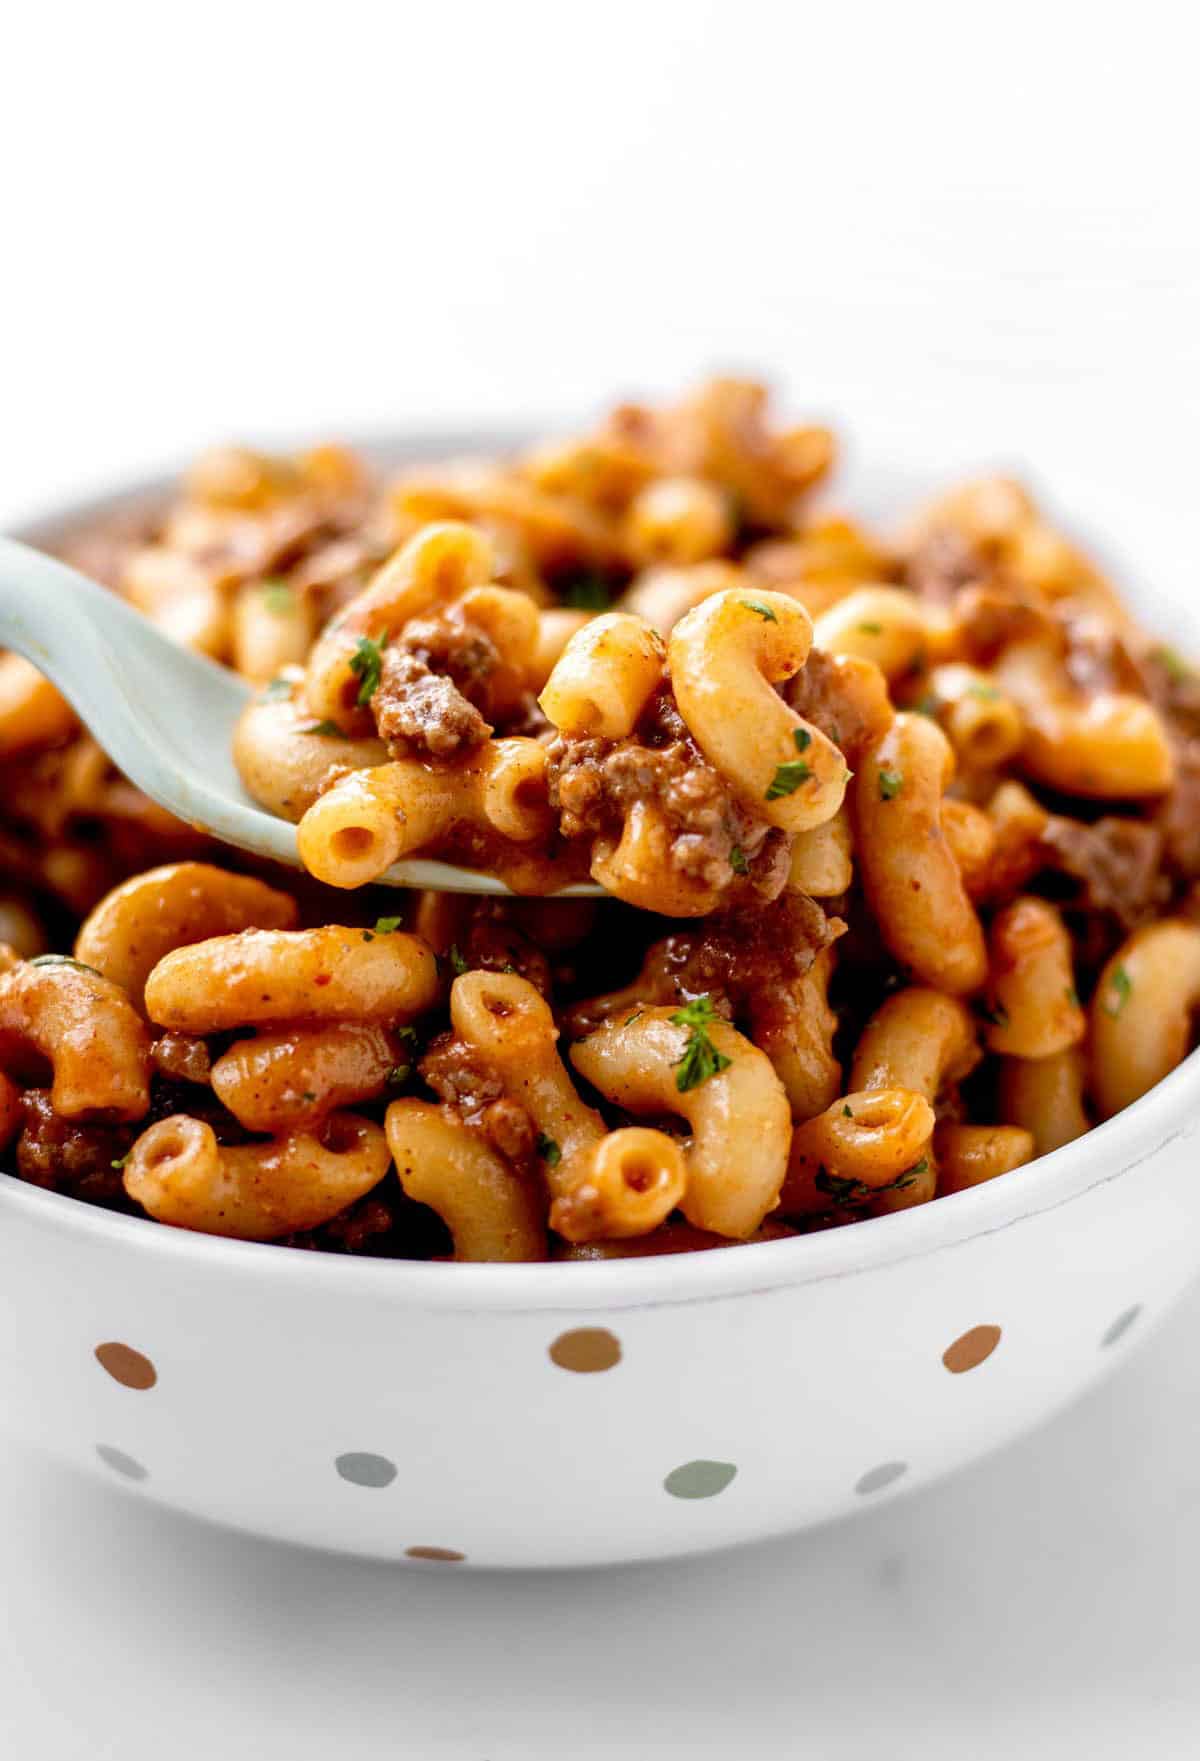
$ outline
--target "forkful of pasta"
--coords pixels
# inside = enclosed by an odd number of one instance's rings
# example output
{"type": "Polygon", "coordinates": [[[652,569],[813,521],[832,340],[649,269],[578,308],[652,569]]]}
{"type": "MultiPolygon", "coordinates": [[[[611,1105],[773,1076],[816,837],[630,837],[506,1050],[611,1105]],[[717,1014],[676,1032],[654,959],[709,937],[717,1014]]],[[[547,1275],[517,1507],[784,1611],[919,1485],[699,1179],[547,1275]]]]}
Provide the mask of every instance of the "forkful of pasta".
{"type": "MultiPolygon", "coordinates": [[[[326,624],[304,658],[259,687],[176,644],[128,604],[59,563],[12,542],[0,541],[0,640],[56,685],[115,764],[153,800],[206,834],[348,889],[378,882],[458,892],[617,896],[640,908],[687,918],[777,895],[786,880],[826,893],[845,884],[848,836],[842,805],[851,773],[842,748],[783,694],[807,663],[815,631],[807,610],[789,593],[732,588],[706,593],[664,634],[636,610],[560,613],[497,581],[491,540],[462,520],[425,523],[326,624]],[[471,698],[458,689],[454,668],[473,655],[487,689],[471,698]]],[[[883,673],[869,665],[858,680],[859,720],[888,720],[883,673]]]]}
{"type": "MultiPolygon", "coordinates": [[[[0,537],[0,645],[23,657],[59,690],[117,767],[156,803],[216,840],[287,865],[301,866],[295,821],[334,768],[353,774],[379,765],[386,755],[378,739],[345,734],[331,715],[310,715],[281,682],[258,694],[248,680],[177,643],[131,605],[62,563],[24,544],[0,537]],[[253,799],[242,780],[246,773],[275,810],[253,799]]],[[[505,893],[510,890],[497,875],[424,856],[390,862],[370,878],[385,884],[469,893],[505,893]]],[[[463,786],[463,773],[457,766],[453,776],[428,773],[421,810],[426,820],[447,808],[447,792],[463,786]]],[[[567,894],[600,895],[602,888],[586,879],[560,889],[567,894]]],[[[380,645],[367,644],[366,685],[380,645]]],[[[357,672],[350,675],[360,696],[365,685],[357,672]]],[[[519,803],[522,780],[509,778],[519,803]]]]}

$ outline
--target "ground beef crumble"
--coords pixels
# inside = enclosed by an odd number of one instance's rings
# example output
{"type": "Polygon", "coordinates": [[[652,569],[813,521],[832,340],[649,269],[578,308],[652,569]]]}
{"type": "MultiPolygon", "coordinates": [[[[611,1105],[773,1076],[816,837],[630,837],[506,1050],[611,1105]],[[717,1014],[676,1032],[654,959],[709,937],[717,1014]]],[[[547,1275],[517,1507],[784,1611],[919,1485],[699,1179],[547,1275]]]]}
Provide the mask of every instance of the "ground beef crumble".
{"type": "Polygon", "coordinates": [[[81,1123],[60,1117],[53,1110],[49,1089],[29,1089],[22,1099],[22,1128],[15,1148],[18,1176],[31,1184],[109,1208],[138,1209],[124,1193],[120,1163],[143,1127],[139,1126],[81,1123]]]}
{"type": "Polygon", "coordinates": [[[493,1148],[516,1168],[529,1167],[535,1155],[538,1137],[535,1121],[521,1104],[506,1093],[503,1081],[480,1064],[472,1048],[452,1033],[443,1033],[433,1040],[419,1066],[421,1077],[438,1097],[445,1109],[484,1137],[493,1148]]]}
{"type": "Polygon", "coordinates": [[[450,677],[432,671],[425,661],[403,648],[392,647],[384,653],[380,683],[371,704],[379,733],[394,758],[419,753],[440,759],[481,744],[493,730],[475,705],[468,701],[450,677]]]}
{"type": "Polygon", "coordinates": [[[651,699],[631,737],[619,740],[555,737],[547,746],[547,775],[551,805],[559,812],[562,835],[569,839],[615,836],[635,802],[655,802],[671,830],[670,861],[677,871],[715,890],[732,887],[745,870],[758,898],[776,897],[787,881],[789,845],[785,836],[751,813],[699,751],[675,705],[669,686],[663,686],[651,699]]]}
{"type": "Polygon", "coordinates": [[[1150,822],[1106,815],[1091,824],[1053,815],[1038,841],[1047,866],[1076,883],[1076,893],[1070,902],[1092,913],[1099,913],[1127,932],[1163,908],[1168,887],[1160,868],[1163,845],[1162,828],[1150,822]]]}
{"type": "Polygon", "coordinates": [[[168,1030],[160,1035],[152,1047],[151,1055],[155,1068],[165,1077],[198,1085],[205,1085],[210,1081],[212,1060],[208,1045],[203,1039],[168,1030]]]}
{"type": "Polygon", "coordinates": [[[659,1006],[708,994],[720,1014],[731,1019],[744,1017],[761,997],[779,994],[808,971],[820,953],[842,935],[846,924],[838,917],[828,915],[817,902],[802,893],[788,892],[766,908],[738,907],[711,916],[702,927],[679,930],[650,945],[637,980],[622,991],[585,1000],[564,1012],[564,1029],[571,1037],[580,1038],[636,1000],[659,1006]]]}
{"type": "Polygon", "coordinates": [[[893,716],[880,675],[870,664],[812,649],[803,668],[788,681],[782,690],[786,702],[803,718],[838,746],[853,769],[865,748],[889,726],[893,716]]]}

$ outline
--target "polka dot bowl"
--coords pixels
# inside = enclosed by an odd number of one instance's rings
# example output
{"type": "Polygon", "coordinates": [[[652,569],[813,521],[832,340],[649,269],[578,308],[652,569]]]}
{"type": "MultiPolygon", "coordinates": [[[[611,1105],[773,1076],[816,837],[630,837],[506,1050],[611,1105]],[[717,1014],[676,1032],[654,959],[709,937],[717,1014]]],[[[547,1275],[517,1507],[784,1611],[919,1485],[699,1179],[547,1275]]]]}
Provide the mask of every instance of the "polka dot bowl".
{"type": "Polygon", "coordinates": [[[0,1273],[10,1316],[0,1360],[0,1410],[17,1433],[141,1496],[267,1536],[435,1567],[576,1565],[688,1553],[820,1523],[925,1483],[1013,1438],[1088,1386],[1137,1341],[1191,1276],[1200,1257],[1200,1184],[1195,1163],[1200,1073],[1194,1059],[1124,1115],[1039,1165],[925,1208],[812,1237],[691,1256],[529,1267],[415,1264],[335,1258],[195,1236],[104,1213],[0,1176],[0,1273]]]}
{"type": "Polygon", "coordinates": [[[692,1255],[573,1265],[473,1266],[354,1260],[205,1238],[102,1212],[0,1175],[0,1278],[9,1317],[0,1348],[0,1414],[12,1432],[140,1497],[268,1537],[393,1560],[424,1571],[609,1563],[699,1552],[847,1516],[966,1465],[1027,1430],[1099,1379],[1161,1316],[1200,1264],[1200,1056],[1193,1056],[1152,1093],[1081,1141],[1005,1178],[923,1208],[801,1239],[692,1255]]]}

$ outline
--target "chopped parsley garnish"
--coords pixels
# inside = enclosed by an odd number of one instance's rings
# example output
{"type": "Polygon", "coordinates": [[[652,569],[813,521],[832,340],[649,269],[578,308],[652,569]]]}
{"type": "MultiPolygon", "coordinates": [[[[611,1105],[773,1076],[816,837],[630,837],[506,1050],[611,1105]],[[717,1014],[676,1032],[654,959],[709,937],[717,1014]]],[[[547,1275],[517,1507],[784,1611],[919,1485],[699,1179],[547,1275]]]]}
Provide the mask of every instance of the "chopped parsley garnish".
{"type": "Polygon", "coordinates": [[[370,943],[375,939],[374,932],[369,929],[363,929],[361,938],[364,943],[370,943]]]}
{"type": "Polygon", "coordinates": [[[411,1025],[405,1025],[393,1029],[394,1037],[407,1044],[415,1046],[417,1042],[417,1030],[411,1025]]]}
{"type": "Polygon", "coordinates": [[[111,1164],[112,1169],[119,1171],[124,1169],[132,1153],[132,1149],[120,1157],[112,1159],[111,1164]]]}
{"type": "Polygon", "coordinates": [[[734,844],[731,848],[729,854],[729,863],[733,872],[739,875],[746,875],[749,871],[749,864],[744,851],[740,845],[734,844]]]}
{"type": "Polygon", "coordinates": [[[292,681],[283,675],[279,675],[269,682],[260,695],[259,702],[281,701],[291,697],[293,686],[292,681]]]}
{"type": "Polygon", "coordinates": [[[740,603],[765,621],[778,622],[777,616],[771,607],[762,602],[743,599],[740,603]]]}
{"type": "Polygon", "coordinates": [[[811,768],[803,758],[779,764],[765,794],[765,799],[769,802],[792,794],[806,781],[812,776],[811,768]]]}
{"type": "Polygon", "coordinates": [[[105,976],[94,967],[67,955],[51,953],[37,956],[28,961],[28,965],[37,967],[53,965],[63,965],[100,978],[105,976]]]}
{"type": "Polygon", "coordinates": [[[856,1179],[832,1175],[822,1164],[819,1168],[814,1180],[815,1188],[833,1199],[835,1203],[842,1205],[862,1202],[871,1196],[872,1189],[862,1182],[856,1179]]]}
{"type": "Polygon", "coordinates": [[[519,976],[517,967],[510,961],[504,964],[500,970],[503,975],[508,975],[519,976]]]}
{"type": "Polygon", "coordinates": [[[544,1134],[539,1134],[536,1144],[537,1153],[550,1169],[558,1166],[562,1159],[562,1150],[556,1141],[544,1134]]]}
{"type": "Polygon", "coordinates": [[[273,580],[264,583],[262,589],[262,599],[266,608],[275,615],[287,615],[294,607],[294,596],[292,588],[282,581],[273,580]]]}
{"type": "Polygon", "coordinates": [[[577,572],[559,586],[560,598],[563,604],[574,609],[597,612],[607,610],[612,603],[612,588],[607,578],[598,571],[585,569],[577,572]]]}
{"type": "Polygon", "coordinates": [[[398,916],[377,917],[374,927],[374,932],[379,935],[385,935],[392,934],[400,928],[402,918],[398,916]]]}
{"type": "Polygon", "coordinates": [[[332,737],[344,739],[348,738],[344,731],[333,720],[323,720],[298,729],[297,732],[304,735],[314,735],[326,737],[332,737]]]}
{"type": "Polygon", "coordinates": [[[918,1177],[928,1172],[929,1168],[929,1162],[927,1157],[923,1157],[904,1172],[897,1181],[897,1185],[904,1184],[909,1184],[918,1177]]]}
{"type": "Polygon", "coordinates": [[[936,718],[940,709],[940,700],[934,692],[927,692],[912,706],[915,712],[930,718],[936,718]]]}
{"type": "Polygon", "coordinates": [[[302,1100],[309,1103],[317,1101],[317,1095],[315,1091],[302,1091],[302,1100]]]}
{"type": "Polygon", "coordinates": [[[690,1029],[683,1056],[675,1064],[677,1091],[683,1094],[697,1087],[729,1066],[731,1060],[719,1052],[709,1036],[709,1026],[717,1017],[710,996],[705,995],[692,1000],[669,1017],[672,1024],[690,1029]]]}
{"type": "Polygon", "coordinates": [[[881,635],[883,628],[879,622],[862,622],[857,627],[860,632],[870,635],[881,635]]]}
{"type": "Polygon", "coordinates": [[[1009,1015],[1003,1004],[993,999],[990,1003],[981,999],[974,1004],[976,1013],[987,1023],[1000,1028],[1006,1027],[1009,1023],[1009,1015]]]}
{"type": "Polygon", "coordinates": [[[456,943],[450,946],[448,957],[452,969],[456,976],[460,976],[468,971],[468,963],[456,943]]]}
{"type": "Polygon", "coordinates": [[[407,1063],[394,1066],[388,1073],[386,1080],[389,1086],[397,1087],[403,1085],[411,1075],[412,1065],[407,1063]]]}
{"type": "Polygon", "coordinates": [[[842,1112],[843,1116],[852,1120],[854,1116],[849,1105],[844,1105],[842,1112]]]}
{"type": "Polygon", "coordinates": [[[902,771],[881,768],[878,773],[878,782],[880,798],[885,801],[890,801],[896,798],[902,791],[904,780],[902,771]]]}
{"type": "Polygon", "coordinates": [[[798,727],[793,730],[793,741],[798,752],[802,753],[806,751],[811,744],[811,734],[806,728],[798,727]]]}
{"type": "Polygon", "coordinates": [[[624,1026],[628,1026],[641,1017],[644,1011],[639,1008],[629,1015],[623,1024],[624,1026]]]}
{"type": "Polygon", "coordinates": [[[981,701],[998,701],[1001,694],[996,687],[983,683],[974,683],[968,687],[966,695],[981,701]]]}
{"type": "Polygon", "coordinates": [[[350,671],[361,681],[355,703],[361,708],[369,704],[380,683],[384,648],[388,639],[388,632],[384,630],[377,639],[364,636],[359,638],[355,650],[349,662],[350,671]]]}
{"type": "Polygon", "coordinates": [[[1125,968],[1119,965],[1114,969],[1109,981],[1108,992],[1103,1004],[1104,1012],[1114,1019],[1120,1015],[1132,991],[1132,982],[1125,968]]]}

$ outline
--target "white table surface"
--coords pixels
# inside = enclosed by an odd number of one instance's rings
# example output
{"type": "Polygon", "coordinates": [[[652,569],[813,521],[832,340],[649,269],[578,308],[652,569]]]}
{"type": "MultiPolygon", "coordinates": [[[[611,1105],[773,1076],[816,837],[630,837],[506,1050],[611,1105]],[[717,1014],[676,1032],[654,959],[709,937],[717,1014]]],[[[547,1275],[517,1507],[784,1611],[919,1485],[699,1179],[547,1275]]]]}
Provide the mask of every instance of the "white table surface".
{"type": "MultiPolygon", "coordinates": [[[[761,368],[783,383],[793,410],[845,417],[863,451],[959,464],[988,453],[1027,463],[1060,492],[1077,479],[1142,576],[1182,598],[1195,592],[1200,356],[1195,49],[1177,2],[1138,6],[798,5],[766,0],[609,0],[598,10],[543,0],[424,8],[342,0],[336,9],[211,0],[203,8],[124,0],[88,8],[45,0],[5,22],[0,130],[0,522],[222,439],[586,411],[616,391],[672,390],[714,364],[761,368]]],[[[1040,1434],[952,1483],[808,1537],[673,1567],[551,1578],[415,1573],[290,1552],[184,1522],[0,1442],[0,1756],[5,1761],[589,1761],[589,1757],[953,1761],[1172,1761],[1200,1750],[1200,1296],[1193,1296],[1102,1390],[1040,1434]]]]}
{"type": "Polygon", "coordinates": [[[0,1582],[8,1619],[0,1666],[0,1753],[17,1761],[331,1761],[529,1761],[658,1760],[769,1761],[792,1756],[834,1761],[951,1757],[975,1761],[1169,1761],[1195,1756],[1200,1738],[1200,1368],[1200,1290],[1119,1366],[1111,1381],[1039,1433],[953,1481],[808,1535],[673,1565],[566,1574],[437,1574],[318,1555],[242,1538],[168,1513],[7,1443],[0,1446],[0,1582]]]}

